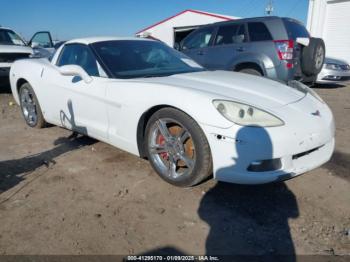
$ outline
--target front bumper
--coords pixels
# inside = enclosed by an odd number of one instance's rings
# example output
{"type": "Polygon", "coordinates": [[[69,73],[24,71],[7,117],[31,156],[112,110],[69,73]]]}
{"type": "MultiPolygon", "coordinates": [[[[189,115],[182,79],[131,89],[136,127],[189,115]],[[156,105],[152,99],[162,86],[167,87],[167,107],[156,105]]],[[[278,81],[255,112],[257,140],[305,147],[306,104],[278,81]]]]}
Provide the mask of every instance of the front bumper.
{"type": "Polygon", "coordinates": [[[214,178],[221,181],[243,184],[260,184],[285,180],[296,176],[318,167],[328,161],[331,157],[334,150],[334,120],[331,112],[325,104],[319,107],[320,116],[311,115],[313,108],[310,113],[305,114],[306,108],[310,111],[310,106],[307,100],[305,99],[293,105],[285,106],[281,111],[300,110],[300,115],[290,114],[285,126],[268,128],[233,126],[227,129],[222,129],[216,127],[201,125],[207,135],[213,157],[214,178]],[[248,171],[251,164],[264,160],[277,160],[281,162],[277,169],[257,172],[248,171]]]}
{"type": "Polygon", "coordinates": [[[324,68],[323,68],[321,72],[319,74],[317,78],[317,83],[333,83],[342,82],[350,80],[350,70],[332,70],[324,68]]]}

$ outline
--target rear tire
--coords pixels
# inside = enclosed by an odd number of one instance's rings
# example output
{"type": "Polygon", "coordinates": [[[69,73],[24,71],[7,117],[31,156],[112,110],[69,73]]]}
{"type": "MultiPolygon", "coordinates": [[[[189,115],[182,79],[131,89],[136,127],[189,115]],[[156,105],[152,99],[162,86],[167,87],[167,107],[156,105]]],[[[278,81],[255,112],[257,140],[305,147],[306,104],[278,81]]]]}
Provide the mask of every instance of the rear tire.
{"type": "Polygon", "coordinates": [[[22,114],[28,126],[32,127],[33,128],[41,128],[45,127],[47,123],[44,119],[38,100],[33,89],[29,83],[25,83],[20,87],[19,92],[20,105],[22,113],[22,114]]]}
{"type": "Polygon", "coordinates": [[[163,108],[153,114],[147,123],[145,135],[145,151],[150,162],[153,168],[163,180],[173,185],[181,187],[188,187],[196,185],[208,177],[212,174],[212,159],[209,145],[205,135],[199,125],[189,116],[183,112],[172,108],[163,108]]]}
{"type": "Polygon", "coordinates": [[[251,75],[262,76],[262,73],[259,71],[255,69],[251,68],[245,68],[240,70],[237,72],[249,74],[251,75]]]}

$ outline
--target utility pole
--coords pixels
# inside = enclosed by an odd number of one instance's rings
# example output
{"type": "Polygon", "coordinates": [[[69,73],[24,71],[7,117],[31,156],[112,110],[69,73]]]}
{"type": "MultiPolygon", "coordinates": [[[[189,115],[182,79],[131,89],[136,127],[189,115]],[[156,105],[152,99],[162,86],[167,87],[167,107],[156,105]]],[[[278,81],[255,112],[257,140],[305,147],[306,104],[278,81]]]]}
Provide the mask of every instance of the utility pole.
{"type": "Polygon", "coordinates": [[[271,16],[274,10],[273,5],[273,0],[269,0],[267,5],[265,9],[265,11],[266,15],[270,16],[270,14],[271,16]]]}

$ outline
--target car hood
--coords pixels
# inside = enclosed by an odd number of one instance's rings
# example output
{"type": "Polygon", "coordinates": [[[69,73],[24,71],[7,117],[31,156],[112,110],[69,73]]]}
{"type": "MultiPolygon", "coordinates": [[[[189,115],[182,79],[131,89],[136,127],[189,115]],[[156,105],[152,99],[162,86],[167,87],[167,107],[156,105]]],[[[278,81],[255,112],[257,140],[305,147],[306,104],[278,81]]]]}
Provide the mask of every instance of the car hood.
{"type": "Polygon", "coordinates": [[[265,78],[241,73],[222,71],[204,71],[202,72],[190,73],[173,75],[168,77],[160,77],[143,79],[143,81],[173,86],[182,87],[189,89],[193,89],[211,94],[213,99],[226,99],[246,103],[264,108],[276,108],[301,100],[306,94],[282,83],[265,78]]]}
{"type": "Polygon", "coordinates": [[[344,60],[334,58],[326,57],[324,63],[325,64],[329,63],[341,65],[349,65],[347,64],[349,63],[344,60]]]}
{"type": "Polygon", "coordinates": [[[9,45],[0,45],[0,53],[25,53],[32,54],[33,52],[32,48],[28,46],[9,45]]]}

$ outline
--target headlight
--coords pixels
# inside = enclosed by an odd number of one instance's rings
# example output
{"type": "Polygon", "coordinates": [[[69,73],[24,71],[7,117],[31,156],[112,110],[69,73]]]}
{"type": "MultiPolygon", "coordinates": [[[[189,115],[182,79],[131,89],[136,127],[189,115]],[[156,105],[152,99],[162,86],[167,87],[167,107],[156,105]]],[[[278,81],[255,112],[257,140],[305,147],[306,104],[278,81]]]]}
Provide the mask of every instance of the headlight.
{"type": "Polygon", "coordinates": [[[326,69],[336,70],[340,70],[342,69],[341,66],[342,65],[331,63],[326,63],[325,66],[326,69]]]}
{"type": "Polygon", "coordinates": [[[262,110],[249,105],[244,104],[236,102],[223,100],[214,100],[213,103],[216,108],[225,118],[234,123],[245,126],[251,126],[272,127],[285,125],[283,121],[277,117],[269,113],[262,110]]]}

